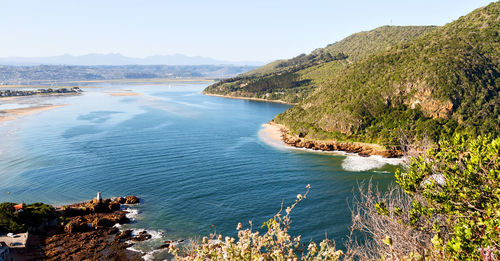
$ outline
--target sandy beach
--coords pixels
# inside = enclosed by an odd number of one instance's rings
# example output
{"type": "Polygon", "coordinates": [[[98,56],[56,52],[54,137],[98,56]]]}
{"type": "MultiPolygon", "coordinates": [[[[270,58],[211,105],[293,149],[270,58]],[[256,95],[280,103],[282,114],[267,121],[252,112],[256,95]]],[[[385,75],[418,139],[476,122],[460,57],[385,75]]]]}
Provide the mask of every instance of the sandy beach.
{"type": "Polygon", "coordinates": [[[284,142],[282,135],[283,135],[282,130],[287,128],[282,125],[273,123],[264,123],[258,134],[260,139],[268,145],[278,149],[301,151],[309,153],[317,153],[333,155],[340,155],[347,156],[343,161],[342,168],[349,171],[357,172],[370,170],[380,168],[387,164],[392,165],[399,165],[405,162],[406,158],[387,158],[379,155],[361,156],[357,153],[348,152],[337,150],[329,151],[321,150],[317,150],[306,148],[295,147],[284,142]]]}
{"type": "Polygon", "coordinates": [[[289,145],[284,142],[281,135],[282,135],[281,129],[286,127],[285,126],[275,123],[268,122],[261,125],[263,129],[260,129],[258,134],[260,139],[268,145],[278,149],[285,150],[303,150],[289,145]]]}
{"type": "Polygon", "coordinates": [[[317,153],[325,153],[339,155],[344,155],[347,153],[340,151],[329,151],[315,150],[303,148],[295,147],[285,143],[282,136],[282,130],[286,130],[286,127],[280,124],[269,122],[262,125],[261,124],[262,128],[258,134],[262,141],[269,145],[279,149],[296,150],[312,152],[317,153]]]}
{"type": "Polygon", "coordinates": [[[22,116],[26,116],[53,109],[66,106],[69,104],[62,104],[60,105],[42,105],[23,108],[10,109],[6,110],[0,111],[0,122],[10,121],[22,116]]]}

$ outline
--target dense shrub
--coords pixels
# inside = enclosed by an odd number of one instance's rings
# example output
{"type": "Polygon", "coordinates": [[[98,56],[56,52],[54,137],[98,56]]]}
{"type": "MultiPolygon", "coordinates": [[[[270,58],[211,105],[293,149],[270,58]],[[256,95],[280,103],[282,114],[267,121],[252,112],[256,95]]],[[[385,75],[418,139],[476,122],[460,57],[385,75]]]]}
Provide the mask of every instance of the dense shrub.
{"type": "Polygon", "coordinates": [[[6,202],[4,203],[0,203],[0,232],[11,232],[16,233],[25,232],[31,227],[36,227],[40,225],[44,220],[52,217],[54,213],[54,208],[49,205],[41,203],[36,203],[24,205],[23,209],[17,212],[14,207],[15,203],[6,202]]]}

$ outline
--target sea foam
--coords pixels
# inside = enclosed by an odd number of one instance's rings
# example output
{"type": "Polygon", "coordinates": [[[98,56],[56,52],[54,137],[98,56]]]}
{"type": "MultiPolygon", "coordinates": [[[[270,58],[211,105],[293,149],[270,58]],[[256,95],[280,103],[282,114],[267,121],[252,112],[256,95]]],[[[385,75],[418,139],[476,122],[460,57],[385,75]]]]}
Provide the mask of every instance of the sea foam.
{"type": "Polygon", "coordinates": [[[348,155],[344,160],[342,164],[342,168],[348,171],[353,171],[358,172],[381,168],[387,164],[392,165],[399,165],[403,163],[405,159],[399,158],[386,158],[376,155],[367,157],[363,157],[358,155],[348,155]]]}

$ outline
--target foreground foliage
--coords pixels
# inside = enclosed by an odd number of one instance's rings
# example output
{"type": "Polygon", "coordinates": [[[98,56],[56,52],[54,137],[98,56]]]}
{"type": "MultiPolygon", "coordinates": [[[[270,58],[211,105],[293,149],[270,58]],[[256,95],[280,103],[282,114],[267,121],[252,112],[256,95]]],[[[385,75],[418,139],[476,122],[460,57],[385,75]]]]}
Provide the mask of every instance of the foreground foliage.
{"type": "Polygon", "coordinates": [[[338,260],[344,253],[340,250],[336,250],[333,242],[327,239],[323,240],[319,245],[314,242],[307,243],[307,245],[301,242],[301,236],[293,237],[288,232],[290,228],[291,221],[290,214],[294,207],[301,201],[306,198],[310,187],[308,184],[308,190],[304,195],[298,194],[296,200],[291,206],[287,207],[283,214],[283,208],[272,218],[262,225],[268,230],[262,234],[258,231],[254,231],[252,227],[252,222],[249,222],[250,228],[244,229],[241,223],[237,224],[238,235],[237,239],[220,235],[212,234],[209,238],[203,237],[201,244],[193,243],[192,247],[183,251],[171,244],[169,251],[174,254],[176,260],[338,260]]]}
{"type": "Polygon", "coordinates": [[[351,257],[363,260],[391,259],[402,260],[500,260],[500,138],[480,137],[474,139],[466,136],[456,135],[453,139],[443,139],[437,148],[430,149],[427,153],[416,158],[408,165],[407,170],[396,172],[396,180],[399,185],[392,188],[386,193],[382,193],[371,185],[361,185],[353,203],[353,222],[347,254],[351,257]]]}
{"type": "Polygon", "coordinates": [[[453,140],[445,140],[440,143],[439,150],[431,149],[425,157],[421,156],[411,163],[407,172],[396,174],[396,180],[408,194],[414,198],[411,216],[410,225],[418,227],[432,225],[434,235],[432,242],[437,249],[457,259],[479,258],[487,254],[500,257],[500,138],[494,139],[482,137],[475,139],[467,139],[467,137],[457,135],[453,140]]]}

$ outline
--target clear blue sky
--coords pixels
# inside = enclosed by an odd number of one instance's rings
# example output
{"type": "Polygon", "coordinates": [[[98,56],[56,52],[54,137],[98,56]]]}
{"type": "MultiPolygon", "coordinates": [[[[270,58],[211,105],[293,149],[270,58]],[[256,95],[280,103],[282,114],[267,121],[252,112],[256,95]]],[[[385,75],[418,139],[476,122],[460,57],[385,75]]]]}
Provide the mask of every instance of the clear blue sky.
{"type": "Polygon", "coordinates": [[[248,1],[226,0],[180,0],[176,1],[162,0],[80,0],[26,0],[20,1],[0,0],[0,57],[16,56],[33,57],[67,54],[79,55],[91,53],[120,53],[127,56],[140,57],[158,54],[175,54],[198,55],[232,61],[268,61],[280,58],[288,58],[337,41],[353,33],[389,24],[392,20],[392,25],[443,25],[479,7],[487,5],[491,1],[479,0],[421,0],[417,1],[395,0],[366,0],[362,1],[306,0],[258,0],[248,1]]]}

